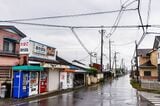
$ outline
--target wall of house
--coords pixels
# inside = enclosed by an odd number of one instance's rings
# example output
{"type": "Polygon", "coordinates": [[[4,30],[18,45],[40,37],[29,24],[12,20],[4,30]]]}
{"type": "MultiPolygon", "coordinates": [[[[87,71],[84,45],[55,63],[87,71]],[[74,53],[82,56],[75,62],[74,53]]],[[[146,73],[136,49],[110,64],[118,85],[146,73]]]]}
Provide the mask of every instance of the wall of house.
{"type": "Polygon", "coordinates": [[[157,79],[158,75],[157,69],[156,68],[154,69],[141,69],[139,70],[141,79],[157,79]],[[145,77],[144,75],[144,71],[151,71],[151,77],[145,77]]]}
{"type": "Polygon", "coordinates": [[[12,66],[20,64],[19,63],[19,59],[18,58],[10,57],[1,57],[0,55],[0,66],[12,66]]]}
{"type": "Polygon", "coordinates": [[[150,58],[149,57],[145,57],[139,56],[139,65],[146,63],[150,58]]]}
{"type": "Polygon", "coordinates": [[[48,91],[52,91],[59,90],[59,71],[57,70],[50,70],[48,76],[48,91]]]}
{"type": "MultiPolygon", "coordinates": [[[[5,37],[12,38],[19,41],[21,38],[20,36],[14,33],[8,31],[2,30],[0,30],[0,51],[3,50],[3,38],[5,37]]],[[[16,49],[16,51],[19,51],[19,44],[17,44],[16,49]]]]}
{"type": "Polygon", "coordinates": [[[150,56],[151,63],[156,66],[157,66],[157,62],[158,64],[157,60],[157,56],[158,52],[157,51],[153,51],[150,56]]]}

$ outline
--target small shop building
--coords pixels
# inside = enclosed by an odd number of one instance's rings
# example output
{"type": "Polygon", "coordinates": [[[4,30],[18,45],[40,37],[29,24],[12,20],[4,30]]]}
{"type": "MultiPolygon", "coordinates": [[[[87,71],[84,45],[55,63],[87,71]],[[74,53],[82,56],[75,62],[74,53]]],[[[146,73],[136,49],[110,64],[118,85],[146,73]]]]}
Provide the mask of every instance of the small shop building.
{"type": "MultiPolygon", "coordinates": [[[[57,62],[55,56],[56,58],[56,49],[47,45],[31,40],[27,38],[25,38],[20,41],[20,66],[14,66],[17,67],[27,67],[25,66],[32,67],[38,67],[42,70],[32,70],[29,68],[31,70],[25,71],[21,71],[24,73],[28,72],[29,74],[29,94],[28,96],[36,95],[37,94],[46,92],[56,90],[54,89],[58,90],[59,86],[59,72],[56,70],[54,70],[54,64],[55,64],[59,63],[57,62]],[[51,86],[53,85],[58,85],[55,87],[51,86]]],[[[14,73],[20,73],[15,70],[14,73]]]]}

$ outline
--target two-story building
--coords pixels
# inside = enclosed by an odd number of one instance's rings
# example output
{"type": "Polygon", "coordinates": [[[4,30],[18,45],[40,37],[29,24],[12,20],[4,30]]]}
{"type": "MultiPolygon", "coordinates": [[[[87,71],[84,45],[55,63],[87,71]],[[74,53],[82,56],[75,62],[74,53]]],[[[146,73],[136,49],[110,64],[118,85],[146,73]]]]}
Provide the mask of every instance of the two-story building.
{"type": "Polygon", "coordinates": [[[148,49],[138,49],[138,55],[139,59],[138,57],[139,63],[139,71],[140,79],[143,80],[157,80],[158,76],[157,63],[157,52],[156,50],[148,49]]]}
{"type": "MultiPolygon", "coordinates": [[[[0,87],[1,85],[1,84],[7,81],[7,83],[11,83],[12,76],[11,72],[12,74],[12,66],[19,65],[19,43],[22,38],[26,37],[27,36],[15,27],[14,26],[10,26],[0,25],[0,87]]],[[[7,91],[7,97],[10,93],[10,91],[7,91]]]]}
{"type": "Polygon", "coordinates": [[[157,67],[158,71],[158,81],[160,81],[160,36],[155,36],[154,45],[153,44],[153,49],[157,51],[157,54],[156,59],[157,65],[158,69],[157,67]]]}

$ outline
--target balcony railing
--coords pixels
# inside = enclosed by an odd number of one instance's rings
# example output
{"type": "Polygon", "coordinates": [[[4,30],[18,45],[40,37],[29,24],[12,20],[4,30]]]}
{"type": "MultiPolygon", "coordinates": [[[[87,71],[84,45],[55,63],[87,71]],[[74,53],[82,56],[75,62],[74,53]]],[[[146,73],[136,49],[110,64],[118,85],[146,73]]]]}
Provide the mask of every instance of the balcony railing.
{"type": "Polygon", "coordinates": [[[6,51],[0,50],[0,55],[7,56],[14,56],[14,57],[19,55],[19,51],[14,51],[16,52],[10,51],[6,51]]]}

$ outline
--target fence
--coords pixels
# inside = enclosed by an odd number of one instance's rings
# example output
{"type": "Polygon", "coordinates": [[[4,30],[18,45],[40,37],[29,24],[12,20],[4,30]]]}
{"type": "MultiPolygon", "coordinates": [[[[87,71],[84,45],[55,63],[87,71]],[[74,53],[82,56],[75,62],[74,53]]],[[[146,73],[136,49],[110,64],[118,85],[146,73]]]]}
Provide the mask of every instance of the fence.
{"type": "Polygon", "coordinates": [[[156,80],[141,80],[141,87],[143,88],[150,89],[159,90],[160,88],[160,82],[159,82],[156,80]]]}

